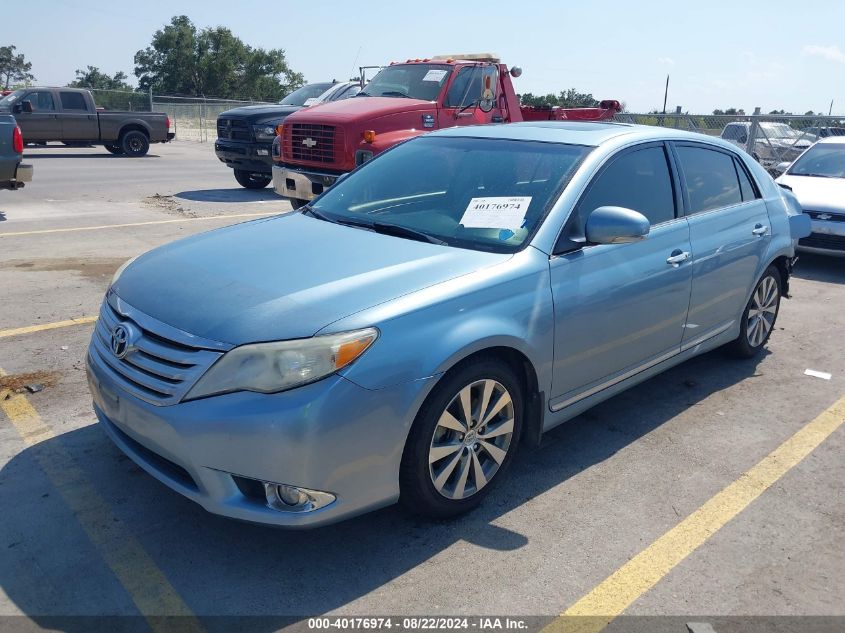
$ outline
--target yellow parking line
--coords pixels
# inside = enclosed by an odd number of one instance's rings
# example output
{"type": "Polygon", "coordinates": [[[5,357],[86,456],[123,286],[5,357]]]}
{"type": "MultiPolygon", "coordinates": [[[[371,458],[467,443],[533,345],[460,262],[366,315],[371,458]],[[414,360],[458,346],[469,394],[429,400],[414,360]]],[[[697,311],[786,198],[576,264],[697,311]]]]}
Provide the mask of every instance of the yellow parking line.
{"type": "Polygon", "coordinates": [[[617,616],[665,576],[678,564],[699,547],[808,455],[845,422],[845,396],[807,424],[758,463],[620,568],[564,612],[562,618],[549,625],[548,629],[582,633],[601,631],[617,616]],[[569,616],[589,616],[570,620],[569,616]]]}
{"type": "MultiPolygon", "coordinates": [[[[34,452],[36,460],[82,527],[89,539],[117,578],[154,631],[174,631],[173,626],[164,616],[184,616],[179,619],[179,631],[203,631],[199,622],[155,563],[132,533],[110,510],[106,502],[92,485],[71,454],[56,440],[34,452]]],[[[25,443],[30,447],[56,437],[51,428],[45,424],[25,396],[0,390],[0,407],[25,443]]],[[[7,374],[0,368],[0,377],[7,374]]]]}
{"type": "Polygon", "coordinates": [[[260,213],[246,213],[212,216],[194,217],[190,217],[168,220],[161,220],[118,224],[81,227],[73,227],[53,229],[0,233],[0,238],[9,237],[84,231],[89,231],[107,229],[178,223],[196,221],[223,220],[234,218],[265,217],[279,214],[279,212],[264,212],[260,213]]]}
{"type": "Polygon", "coordinates": [[[84,317],[74,318],[62,321],[23,327],[0,330],[0,338],[10,337],[49,330],[92,323],[97,320],[98,316],[88,316],[84,317]]]}

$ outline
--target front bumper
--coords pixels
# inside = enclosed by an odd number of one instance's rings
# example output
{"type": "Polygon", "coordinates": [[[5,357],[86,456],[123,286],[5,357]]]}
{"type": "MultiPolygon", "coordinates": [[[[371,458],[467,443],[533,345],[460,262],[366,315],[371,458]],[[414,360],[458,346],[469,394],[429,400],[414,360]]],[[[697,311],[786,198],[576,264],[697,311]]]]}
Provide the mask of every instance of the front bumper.
{"type": "Polygon", "coordinates": [[[272,170],[274,192],[283,197],[309,201],[313,199],[319,195],[336,181],[340,174],[333,173],[299,170],[285,166],[273,165],[272,170]]]}
{"type": "Polygon", "coordinates": [[[811,234],[799,240],[798,249],[804,252],[810,252],[827,255],[845,257],[845,221],[820,220],[813,218],[811,222],[811,234]]]}
{"type": "Polygon", "coordinates": [[[276,394],[235,393],[167,406],[153,406],[125,392],[89,354],[87,361],[88,379],[96,414],[103,428],[119,448],[151,475],[212,513],[251,522],[288,527],[311,527],[330,523],[396,502],[399,494],[398,473],[406,436],[429,381],[420,380],[373,392],[336,375],[313,384],[276,394]],[[331,492],[338,498],[332,503],[312,512],[288,512],[271,509],[262,498],[246,493],[234,476],[331,492]]]}
{"type": "Polygon", "coordinates": [[[270,175],[272,164],[272,142],[233,142],[218,138],[215,142],[215,153],[220,161],[233,168],[270,175]]]}

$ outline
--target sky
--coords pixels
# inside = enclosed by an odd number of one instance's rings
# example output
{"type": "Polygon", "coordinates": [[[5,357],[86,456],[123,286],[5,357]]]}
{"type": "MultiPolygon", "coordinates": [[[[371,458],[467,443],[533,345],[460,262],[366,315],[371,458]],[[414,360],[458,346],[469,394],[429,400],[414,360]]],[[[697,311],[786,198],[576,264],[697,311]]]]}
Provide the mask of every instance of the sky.
{"type": "Polygon", "coordinates": [[[634,113],[662,107],[666,75],[670,75],[667,109],[703,113],[729,108],[774,110],[827,112],[833,99],[833,114],[845,114],[845,2],[838,0],[787,2],[779,0],[638,2],[543,1],[421,2],[366,0],[299,2],[272,0],[263,3],[228,0],[97,0],[43,0],[4,3],[0,45],[14,44],[32,63],[38,85],[63,85],[74,79],[74,70],[91,65],[109,73],[124,71],[134,83],[133,53],[149,45],[154,32],[176,15],[185,14],[199,27],[223,25],[253,47],[284,48],[290,66],[313,82],[357,76],[357,67],[440,54],[490,52],[499,55],[504,63],[523,67],[523,75],[514,81],[517,92],[554,93],[573,87],[601,99],[618,99],[634,113]]]}

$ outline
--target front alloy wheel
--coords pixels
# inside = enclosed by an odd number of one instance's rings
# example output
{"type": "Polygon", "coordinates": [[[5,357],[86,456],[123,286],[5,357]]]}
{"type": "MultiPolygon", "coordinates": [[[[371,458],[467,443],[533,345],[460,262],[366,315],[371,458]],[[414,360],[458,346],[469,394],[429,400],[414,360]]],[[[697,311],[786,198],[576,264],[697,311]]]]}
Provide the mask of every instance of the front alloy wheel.
{"type": "Polygon", "coordinates": [[[400,500],[409,511],[434,517],[453,516],[469,510],[478,505],[506,470],[518,446],[523,413],[522,383],[510,367],[497,359],[484,357],[476,359],[447,373],[429,396],[419,412],[409,435],[403,456],[400,474],[400,500]]]}
{"type": "Polygon", "coordinates": [[[494,380],[486,379],[467,385],[453,399],[442,413],[435,428],[429,451],[429,469],[431,480],[437,492],[448,499],[465,499],[477,493],[486,486],[502,465],[510,447],[515,421],[513,400],[506,388],[494,380]]]}

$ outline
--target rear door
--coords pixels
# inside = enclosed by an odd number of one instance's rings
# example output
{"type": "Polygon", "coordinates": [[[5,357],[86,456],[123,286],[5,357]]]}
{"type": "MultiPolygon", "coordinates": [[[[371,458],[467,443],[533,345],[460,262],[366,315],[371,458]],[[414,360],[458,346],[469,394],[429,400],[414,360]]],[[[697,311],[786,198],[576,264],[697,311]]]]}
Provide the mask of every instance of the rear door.
{"type": "Polygon", "coordinates": [[[692,268],[683,256],[690,251],[689,230],[686,219],[681,216],[677,181],[670,168],[667,149],[663,143],[651,143],[624,150],[611,159],[590,184],[573,211],[561,236],[561,243],[582,241],[587,216],[600,206],[620,206],[643,213],[651,223],[650,233],[644,240],[625,244],[586,245],[552,258],[550,264],[555,320],[554,367],[551,407],[558,410],[679,353],[688,308],[692,268]]]}
{"type": "Polygon", "coordinates": [[[770,224],[766,206],[741,159],[732,152],[714,146],[692,143],[674,143],[674,150],[680,169],[685,211],[689,223],[692,252],[692,287],[688,320],[684,334],[683,347],[688,348],[727,330],[739,319],[757,275],[771,235],[770,224]]]}
{"type": "Polygon", "coordinates": [[[96,111],[81,92],[58,90],[62,112],[61,116],[62,140],[67,141],[99,141],[99,127],[96,111]]]}
{"type": "Polygon", "coordinates": [[[58,116],[58,109],[52,90],[36,90],[29,93],[22,98],[20,102],[29,101],[32,106],[32,112],[15,112],[15,117],[22,131],[25,142],[38,141],[50,141],[61,140],[61,126],[58,116]]]}

